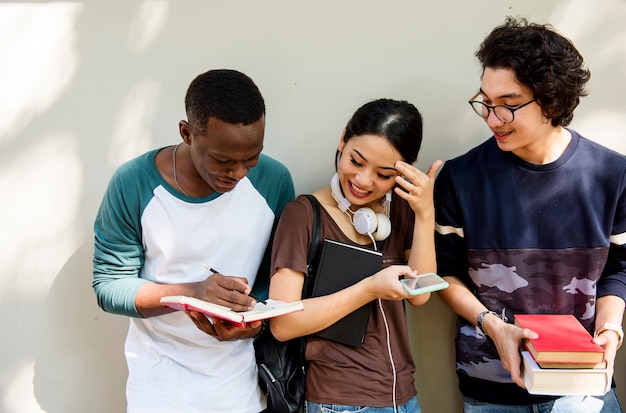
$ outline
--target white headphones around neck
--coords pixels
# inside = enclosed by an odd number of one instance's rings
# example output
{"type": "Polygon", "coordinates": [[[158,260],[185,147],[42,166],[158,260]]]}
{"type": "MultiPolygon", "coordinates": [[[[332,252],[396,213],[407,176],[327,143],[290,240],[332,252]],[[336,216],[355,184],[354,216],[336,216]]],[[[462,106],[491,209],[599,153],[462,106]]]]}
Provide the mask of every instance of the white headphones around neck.
{"type": "MultiPolygon", "coordinates": [[[[371,208],[365,207],[359,209],[353,213],[349,208],[351,204],[348,199],[343,196],[340,185],[338,175],[335,173],[331,180],[331,189],[332,195],[338,204],[339,209],[350,216],[348,211],[352,214],[351,221],[357,232],[363,235],[367,235],[378,241],[384,240],[391,234],[391,222],[388,215],[380,213],[375,213],[371,208]]],[[[389,213],[391,200],[391,192],[387,192],[384,203],[386,212],[389,213]]]]}

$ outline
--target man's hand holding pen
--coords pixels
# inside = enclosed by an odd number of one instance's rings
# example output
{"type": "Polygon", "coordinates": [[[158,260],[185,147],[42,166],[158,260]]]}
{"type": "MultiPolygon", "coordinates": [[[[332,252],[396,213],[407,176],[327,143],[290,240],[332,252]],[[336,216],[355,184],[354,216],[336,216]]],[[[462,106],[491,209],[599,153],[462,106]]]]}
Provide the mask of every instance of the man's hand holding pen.
{"type": "MultiPolygon", "coordinates": [[[[266,300],[264,300],[254,295],[253,295],[251,291],[250,290],[247,294],[251,297],[257,302],[259,302],[263,304],[267,304],[266,300]]],[[[220,274],[218,271],[211,267],[205,264],[204,267],[204,268],[208,270],[214,274],[220,274]]],[[[247,284],[247,279],[246,281],[246,286],[247,284]]]]}
{"type": "Polygon", "coordinates": [[[206,278],[201,284],[200,298],[216,304],[228,307],[234,311],[247,311],[253,309],[256,303],[255,299],[249,295],[251,290],[246,278],[224,275],[210,267],[205,265],[205,268],[213,274],[206,278]]]}
{"type": "MultiPolygon", "coordinates": [[[[200,283],[200,298],[213,303],[228,307],[234,311],[247,311],[253,309],[257,300],[250,295],[251,288],[248,284],[246,278],[242,277],[227,276],[220,273],[209,266],[205,265],[205,269],[209,270],[212,274],[200,283]]],[[[208,319],[204,314],[193,311],[186,311],[187,314],[194,323],[199,329],[221,341],[245,339],[253,337],[259,332],[262,326],[262,321],[249,323],[242,327],[236,326],[213,317],[208,319]]]]}

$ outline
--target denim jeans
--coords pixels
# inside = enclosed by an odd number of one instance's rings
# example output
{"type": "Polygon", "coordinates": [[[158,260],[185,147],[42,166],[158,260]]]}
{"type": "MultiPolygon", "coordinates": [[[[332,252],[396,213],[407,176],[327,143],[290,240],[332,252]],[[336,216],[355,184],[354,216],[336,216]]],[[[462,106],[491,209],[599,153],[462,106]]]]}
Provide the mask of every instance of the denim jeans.
{"type": "Polygon", "coordinates": [[[323,404],[306,401],[305,412],[308,413],[342,413],[346,412],[371,413],[422,413],[416,396],[403,405],[397,406],[395,410],[393,406],[387,407],[350,406],[346,405],[323,404]]]}
{"type": "Polygon", "coordinates": [[[502,405],[482,402],[464,397],[464,412],[467,413],[621,413],[622,409],[615,393],[614,388],[603,396],[567,396],[561,397],[552,401],[538,404],[521,406],[515,405],[502,405]]]}

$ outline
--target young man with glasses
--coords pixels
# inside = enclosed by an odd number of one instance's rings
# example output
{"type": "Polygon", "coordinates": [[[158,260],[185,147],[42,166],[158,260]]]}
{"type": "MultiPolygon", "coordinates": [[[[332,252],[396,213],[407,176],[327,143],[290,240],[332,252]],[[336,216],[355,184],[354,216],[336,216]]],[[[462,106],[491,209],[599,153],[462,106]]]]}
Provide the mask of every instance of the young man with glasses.
{"type": "Polygon", "coordinates": [[[479,91],[469,102],[475,112],[485,120],[494,136],[465,154],[446,163],[437,179],[435,190],[438,269],[451,285],[439,295],[459,316],[456,339],[457,371],[465,412],[622,412],[613,389],[602,397],[562,397],[530,395],[526,390],[520,372],[520,339],[537,337],[535,332],[514,326],[514,315],[524,313],[573,314],[595,336],[594,341],[605,348],[605,357],[611,370],[623,336],[621,326],[626,297],[626,158],[581,136],[575,130],[567,129],[590,76],[581,56],[572,43],[547,25],[530,24],[524,19],[507,18],[504,24],[494,29],[484,40],[476,54],[483,67],[482,83],[479,91]]]}

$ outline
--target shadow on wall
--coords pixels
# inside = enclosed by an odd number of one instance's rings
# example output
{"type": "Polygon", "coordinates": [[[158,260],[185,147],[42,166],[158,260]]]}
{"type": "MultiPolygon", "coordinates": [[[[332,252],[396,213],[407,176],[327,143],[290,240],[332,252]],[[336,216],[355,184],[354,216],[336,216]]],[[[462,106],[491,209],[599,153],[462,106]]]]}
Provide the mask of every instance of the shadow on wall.
{"type": "Polygon", "coordinates": [[[407,305],[407,320],[412,351],[416,368],[415,375],[415,384],[418,394],[418,399],[423,413],[462,412],[462,402],[455,371],[454,332],[455,333],[456,316],[448,306],[441,300],[437,294],[433,293],[426,304],[417,308],[407,305]]]}
{"type": "Polygon", "coordinates": [[[103,312],[98,306],[91,285],[92,264],[91,259],[92,244],[90,240],[74,253],[57,276],[50,290],[41,314],[39,340],[35,345],[34,388],[35,396],[43,410],[48,413],[89,412],[96,406],[109,406],[109,412],[126,412],[125,392],[126,370],[119,368],[124,366],[123,344],[129,320],[103,312]]]}

